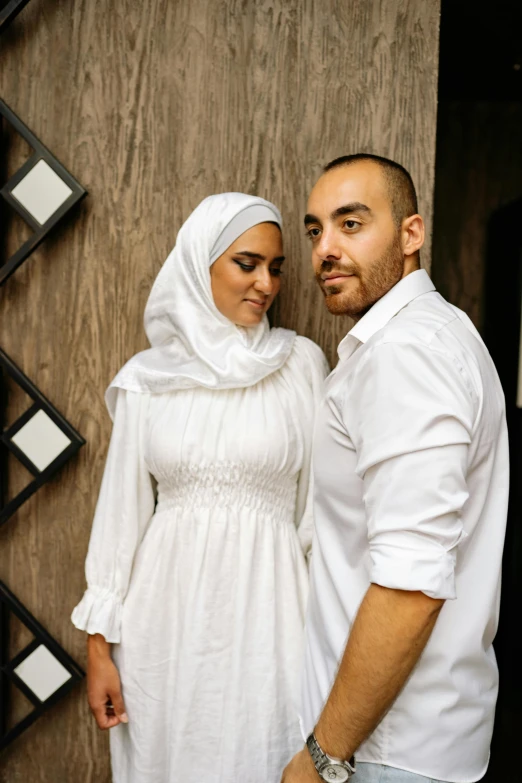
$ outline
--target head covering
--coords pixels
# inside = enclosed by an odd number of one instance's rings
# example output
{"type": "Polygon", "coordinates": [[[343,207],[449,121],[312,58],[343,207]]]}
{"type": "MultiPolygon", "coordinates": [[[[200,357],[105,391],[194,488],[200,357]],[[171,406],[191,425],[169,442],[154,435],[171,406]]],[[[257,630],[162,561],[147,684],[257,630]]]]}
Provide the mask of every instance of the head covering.
{"type": "Polygon", "coordinates": [[[239,193],[225,193],[205,198],[184,223],[178,234],[176,244],[156,278],[145,309],[144,324],[151,348],[137,354],[121,369],[107,390],[106,400],[109,411],[113,416],[118,388],[139,392],[157,393],[200,386],[212,389],[242,388],[255,384],[284,365],[293,347],[295,333],[286,329],[270,328],[266,314],[259,324],[251,327],[239,327],[226,318],[215,306],[211,289],[210,266],[242,233],[257,224],[270,221],[282,226],[281,215],[275,206],[261,198],[239,193]]]}

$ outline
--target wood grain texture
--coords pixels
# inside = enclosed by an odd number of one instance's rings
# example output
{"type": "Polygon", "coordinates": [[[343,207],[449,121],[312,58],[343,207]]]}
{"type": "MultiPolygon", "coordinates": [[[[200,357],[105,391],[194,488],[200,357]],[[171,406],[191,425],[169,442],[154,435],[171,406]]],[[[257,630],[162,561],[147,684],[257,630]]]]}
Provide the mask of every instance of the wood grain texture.
{"type": "MultiPolygon", "coordinates": [[[[323,164],[335,156],[362,150],[393,156],[410,168],[417,184],[424,214],[430,227],[434,160],[439,0],[186,0],[122,0],[109,4],[96,0],[32,0],[1,40],[0,95],[90,192],[86,201],[0,290],[0,343],[87,440],[87,445],[53,482],[36,494],[0,532],[0,576],[78,662],[85,664],[84,636],[73,629],[68,617],[84,588],[83,565],[110,429],[103,403],[103,389],[126,359],[146,345],[142,327],[143,309],[152,281],[173,244],[180,224],[204,196],[226,190],[240,190],[265,196],[281,206],[285,222],[286,267],[283,291],[274,320],[318,341],[333,361],[337,343],[348,323],[328,316],[313,282],[302,227],[307,195],[323,164]]],[[[107,737],[98,733],[88,715],[83,688],[53,710],[1,757],[1,783],[56,782],[109,783],[107,737]]],[[[14,244],[21,228],[14,222],[8,240],[14,244]]]]}
{"type": "Polygon", "coordinates": [[[522,103],[492,102],[455,102],[440,106],[437,149],[437,184],[435,194],[435,238],[433,250],[433,274],[436,285],[447,299],[465,311],[480,330],[483,325],[484,284],[488,222],[494,211],[522,197],[522,103]]]}

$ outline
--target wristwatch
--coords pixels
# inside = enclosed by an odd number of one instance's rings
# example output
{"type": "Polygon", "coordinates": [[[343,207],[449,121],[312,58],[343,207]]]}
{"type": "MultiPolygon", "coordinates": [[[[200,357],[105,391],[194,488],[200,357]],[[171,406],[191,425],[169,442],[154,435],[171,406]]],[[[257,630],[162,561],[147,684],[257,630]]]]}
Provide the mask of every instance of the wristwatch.
{"type": "Polygon", "coordinates": [[[306,744],[316,769],[321,779],[330,783],[343,783],[349,780],[356,770],[355,761],[354,757],[347,761],[330,756],[323,751],[316,738],[314,733],[312,732],[306,741],[306,744]]]}

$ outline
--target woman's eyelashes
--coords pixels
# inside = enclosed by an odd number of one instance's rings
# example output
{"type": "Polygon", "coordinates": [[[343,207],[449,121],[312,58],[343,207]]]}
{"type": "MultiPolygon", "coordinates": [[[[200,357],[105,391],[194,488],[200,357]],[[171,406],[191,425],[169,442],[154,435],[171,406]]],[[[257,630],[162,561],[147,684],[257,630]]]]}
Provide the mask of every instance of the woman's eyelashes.
{"type": "Polygon", "coordinates": [[[252,271],[256,268],[256,264],[247,264],[235,259],[234,258],[234,262],[242,269],[247,272],[251,272],[252,271]]]}
{"type": "MultiPolygon", "coordinates": [[[[240,261],[234,258],[234,262],[244,271],[247,272],[251,272],[255,270],[257,266],[256,264],[248,264],[240,261]]],[[[276,277],[280,276],[284,271],[279,267],[270,267],[270,274],[276,277]]]]}

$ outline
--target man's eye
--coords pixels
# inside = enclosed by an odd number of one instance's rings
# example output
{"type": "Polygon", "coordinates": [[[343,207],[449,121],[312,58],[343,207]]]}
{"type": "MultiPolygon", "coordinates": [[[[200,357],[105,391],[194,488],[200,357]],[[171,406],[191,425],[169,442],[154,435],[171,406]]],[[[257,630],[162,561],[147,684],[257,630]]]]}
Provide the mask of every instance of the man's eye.
{"type": "Polygon", "coordinates": [[[354,229],[360,225],[357,221],[351,220],[347,220],[343,223],[344,227],[350,230],[354,229]]]}
{"type": "Polygon", "coordinates": [[[320,229],[318,228],[309,228],[311,229],[307,229],[305,233],[308,238],[313,240],[314,239],[318,238],[318,237],[320,233],[320,229]]]}

